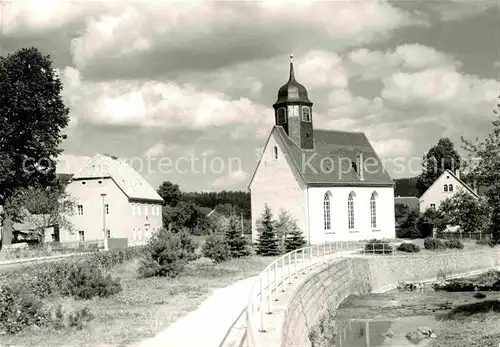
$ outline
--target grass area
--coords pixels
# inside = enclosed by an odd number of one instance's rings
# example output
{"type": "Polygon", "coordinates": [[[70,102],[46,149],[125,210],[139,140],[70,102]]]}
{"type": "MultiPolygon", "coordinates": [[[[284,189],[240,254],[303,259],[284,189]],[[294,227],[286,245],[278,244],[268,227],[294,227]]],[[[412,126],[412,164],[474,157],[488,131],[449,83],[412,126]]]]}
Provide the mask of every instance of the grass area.
{"type": "Polygon", "coordinates": [[[53,347],[58,346],[129,346],[154,335],[189,312],[195,310],[211,293],[215,289],[224,287],[234,282],[257,274],[277,257],[253,257],[234,259],[224,263],[215,265],[203,258],[189,264],[181,276],[175,279],[157,278],[137,279],[138,260],[118,266],[111,271],[111,276],[120,278],[124,290],[113,297],[88,300],[60,299],[50,300],[51,305],[63,304],[63,306],[75,308],[87,305],[95,316],[88,326],[82,330],[57,332],[52,330],[29,329],[17,335],[8,335],[0,336],[0,345],[53,347]]]}
{"type": "Polygon", "coordinates": [[[434,331],[438,337],[430,343],[430,347],[497,347],[500,343],[500,301],[496,300],[490,300],[477,303],[460,306],[451,311],[447,316],[445,320],[441,321],[434,331]]]}

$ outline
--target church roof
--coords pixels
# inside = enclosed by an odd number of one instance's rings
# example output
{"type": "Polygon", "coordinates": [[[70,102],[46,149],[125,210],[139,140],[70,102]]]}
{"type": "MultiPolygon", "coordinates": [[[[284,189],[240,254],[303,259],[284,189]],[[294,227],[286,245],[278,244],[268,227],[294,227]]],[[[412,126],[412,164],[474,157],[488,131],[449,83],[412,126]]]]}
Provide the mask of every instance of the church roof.
{"type": "Polygon", "coordinates": [[[364,133],[332,130],[313,130],[314,150],[302,149],[292,141],[281,126],[276,126],[272,129],[284,151],[287,160],[297,178],[307,185],[326,186],[330,185],[345,186],[394,186],[394,182],[386,172],[381,162],[364,133]],[[352,166],[361,153],[365,167],[363,171],[363,180],[352,166]]]}
{"type": "Polygon", "coordinates": [[[128,164],[118,158],[105,155],[97,154],[86,162],[80,170],[73,176],[73,180],[99,178],[111,178],[125,194],[129,199],[136,200],[145,200],[163,203],[163,199],[158,194],[155,190],[143,177],[128,164]]]}

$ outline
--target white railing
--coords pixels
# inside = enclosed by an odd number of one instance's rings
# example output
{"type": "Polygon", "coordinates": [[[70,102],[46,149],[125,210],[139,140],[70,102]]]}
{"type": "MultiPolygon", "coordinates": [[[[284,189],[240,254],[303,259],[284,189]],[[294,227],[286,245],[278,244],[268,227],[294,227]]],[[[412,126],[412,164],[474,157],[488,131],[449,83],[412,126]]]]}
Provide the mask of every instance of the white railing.
{"type": "Polygon", "coordinates": [[[303,274],[314,265],[324,263],[331,258],[341,257],[352,251],[364,249],[364,243],[356,241],[342,241],[344,242],[327,243],[309,246],[286,253],[268,265],[257,277],[252,288],[246,310],[246,328],[247,332],[246,337],[248,346],[255,346],[254,333],[266,331],[265,319],[265,315],[273,313],[273,303],[278,300],[278,291],[285,292],[285,282],[292,284],[292,278],[297,278],[299,274],[303,274]]]}
{"type": "MultiPolygon", "coordinates": [[[[325,263],[329,260],[355,254],[362,256],[371,255],[382,255],[401,256],[418,255],[420,252],[395,252],[399,243],[391,243],[381,240],[377,242],[361,241],[345,241],[308,246],[285,254],[272,262],[257,276],[251,290],[245,313],[246,317],[246,346],[257,347],[255,343],[255,334],[266,332],[266,326],[265,315],[273,313],[274,304],[278,299],[278,292],[285,292],[285,284],[291,284],[293,279],[304,273],[314,265],[325,263]]],[[[496,261],[492,261],[492,266],[496,267],[500,266],[500,246],[496,251],[497,256],[496,261]]],[[[463,254],[463,250],[452,250],[438,255],[445,256],[455,252],[463,254]]],[[[485,252],[477,250],[469,253],[485,252]]],[[[437,256],[434,254],[426,254],[430,256],[437,256]]]]}

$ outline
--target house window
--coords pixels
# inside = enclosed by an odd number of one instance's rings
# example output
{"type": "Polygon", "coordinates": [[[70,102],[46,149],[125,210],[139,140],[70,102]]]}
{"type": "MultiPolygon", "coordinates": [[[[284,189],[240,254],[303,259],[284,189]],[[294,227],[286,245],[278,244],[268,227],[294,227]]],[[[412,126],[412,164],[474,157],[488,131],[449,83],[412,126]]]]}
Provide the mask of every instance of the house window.
{"type": "Polygon", "coordinates": [[[331,206],[330,197],[331,193],[329,192],[327,192],[324,197],[324,229],[327,230],[331,230],[331,206]]]}
{"type": "Polygon", "coordinates": [[[108,229],[107,228],[106,233],[107,238],[110,238],[110,230],[108,229]]]}
{"type": "Polygon", "coordinates": [[[109,205],[107,204],[105,204],[105,212],[108,216],[109,214],[109,205]]]}
{"type": "Polygon", "coordinates": [[[444,192],[448,192],[448,186],[446,183],[444,186],[444,192]]]}
{"type": "Polygon", "coordinates": [[[450,184],[448,190],[449,192],[453,192],[453,186],[454,185],[450,184]]]}
{"type": "Polygon", "coordinates": [[[433,202],[431,205],[430,203],[430,208],[434,210],[436,209],[436,206],[433,202]]]}
{"type": "Polygon", "coordinates": [[[311,122],[310,109],[309,107],[305,106],[303,106],[302,109],[302,121],[305,122],[311,122]]]}
{"type": "Polygon", "coordinates": [[[273,150],[274,159],[278,159],[278,149],[276,145],[275,147],[274,145],[273,150]]]}
{"type": "Polygon", "coordinates": [[[83,230],[80,230],[79,233],[79,241],[81,241],[81,242],[85,241],[85,234],[83,230]]]}
{"type": "Polygon", "coordinates": [[[352,230],[353,229],[355,228],[355,222],[354,217],[355,219],[354,210],[354,199],[355,195],[353,191],[349,194],[348,201],[348,228],[352,230]]]}
{"type": "Polygon", "coordinates": [[[373,192],[371,196],[370,203],[370,212],[371,228],[373,229],[377,228],[377,218],[376,203],[377,193],[375,192],[373,192]]]}
{"type": "Polygon", "coordinates": [[[83,209],[83,205],[77,205],[78,215],[83,215],[84,213],[83,209]]]}
{"type": "Polygon", "coordinates": [[[279,125],[286,124],[286,109],[284,108],[279,108],[277,111],[277,124],[279,125]]]}

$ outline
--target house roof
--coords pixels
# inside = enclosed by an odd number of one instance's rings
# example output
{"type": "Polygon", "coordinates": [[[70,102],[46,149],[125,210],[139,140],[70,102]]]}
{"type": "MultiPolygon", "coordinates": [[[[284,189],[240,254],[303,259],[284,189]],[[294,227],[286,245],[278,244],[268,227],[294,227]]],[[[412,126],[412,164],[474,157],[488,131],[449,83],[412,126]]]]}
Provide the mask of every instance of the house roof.
{"type": "Polygon", "coordinates": [[[448,174],[454,178],[469,192],[475,197],[479,197],[479,195],[468,185],[463,181],[452,171],[448,169],[444,171],[428,189],[424,192],[420,198],[421,199],[423,198],[425,194],[429,191],[440,178],[446,174],[448,174]]]}
{"type": "Polygon", "coordinates": [[[296,176],[304,183],[311,186],[331,185],[348,186],[394,186],[394,183],[385,170],[381,162],[364,133],[358,132],[349,132],[333,130],[313,130],[314,150],[303,149],[293,142],[281,126],[275,126],[272,131],[285,152],[285,156],[296,176]],[[352,167],[352,163],[356,161],[359,154],[363,154],[363,161],[365,162],[364,179],[362,180],[352,167]]]}
{"type": "Polygon", "coordinates": [[[420,205],[419,202],[419,198],[417,197],[405,197],[397,196],[399,197],[394,197],[394,203],[397,204],[402,204],[407,206],[411,209],[414,210],[418,210],[420,205]]]}
{"type": "Polygon", "coordinates": [[[163,199],[158,194],[155,190],[142,176],[123,160],[105,155],[97,154],[86,162],[77,173],[73,174],[73,180],[100,178],[110,177],[119,186],[129,199],[140,200],[149,200],[163,203],[163,199]]]}

